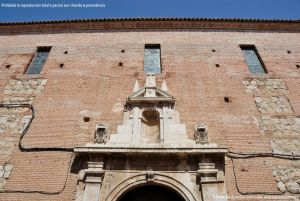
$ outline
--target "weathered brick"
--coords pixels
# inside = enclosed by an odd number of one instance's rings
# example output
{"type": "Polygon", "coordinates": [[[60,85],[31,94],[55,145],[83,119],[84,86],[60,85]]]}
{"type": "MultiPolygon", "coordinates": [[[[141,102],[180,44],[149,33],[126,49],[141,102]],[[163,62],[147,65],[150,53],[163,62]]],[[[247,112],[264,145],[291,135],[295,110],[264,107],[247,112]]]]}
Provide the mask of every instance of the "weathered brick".
{"type": "MultiPolygon", "coordinates": [[[[294,150],[284,150],[291,143],[298,148],[299,138],[291,138],[278,139],[262,134],[269,130],[275,135],[276,130],[289,132],[295,136],[299,131],[283,126],[282,119],[289,119],[292,115],[294,124],[300,111],[300,72],[295,66],[300,57],[300,46],[299,33],[295,31],[284,32],[261,29],[256,31],[223,30],[227,23],[221,24],[218,30],[214,28],[217,24],[205,24],[209,29],[183,29],[153,30],[147,21],[141,23],[150,27],[148,30],[134,29],[124,29],[120,31],[98,29],[94,31],[84,30],[78,31],[83,23],[74,24],[70,23],[38,25],[12,25],[8,27],[13,34],[9,34],[0,27],[2,34],[0,38],[0,103],[32,103],[36,111],[35,118],[24,138],[23,145],[27,147],[72,147],[94,141],[95,124],[102,123],[109,125],[109,133],[116,133],[116,128],[123,120],[123,108],[127,96],[131,93],[136,79],[143,85],[145,76],[143,69],[144,44],[161,44],[162,74],[157,76],[159,86],[165,78],[170,92],[176,99],[176,108],[180,114],[181,122],[186,123],[188,136],[193,139],[195,124],[202,122],[209,126],[209,140],[236,152],[270,152],[284,147],[282,153],[288,153],[294,150]],[[262,76],[250,74],[238,44],[255,44],[269,74],[262,76]],[[35,76],[23,75],[33,56],[37,46],[53,46],[41,74],[35,76]],[[260,100],[271,100],[272,96],[289,105],[287,111],[278,112],[275,105],[272,110],[265,112],[260,110],[260,100]],[[33,31],[40,28],[41,33],[22,33],[21,30],[33,31]],[[279,120],[279,127],[275,129],[267,127],[276,124],[274,118],[279,120]],[[261,122],[264,116],[270,119],[270,123],[261,122]],[[90,118],[89,123],[82,120],[86,116],[90,118]],[[224,101],[224,96],[229,97],[229,102],[224,101]],[[286,54],[287,49],[291,50],[292,54],[286,54]],[[118,66],[121,61],[124,66],[118,66]],[[214,64],[220,64],[219,69],[214,64]],[[11,67],[5,68],[8,63],[11,67]],[[273,117],[278,114],[283,116],[273,117]]],[[[77,190],[76,182],[79,172],[68,170],[71,154],[50,152],[32,153],[20,152],[17,145],[21,131],[31,115],[29,109],[6,109],[0,108],[0,167],[9,162],[13,167],[5,184],[5,190],[18,190],[59,192],[63,187],[67,175],[69,175],[65,189],[57,195],[8,193],[0,193],[0,200],[74,200],[82,195],[77,190]]],[[[239,186],[242,191],[258,191],[277,192],[277,183],[272,175],[272,169],[279,167],[277,159],[260,158],[245,160],[236,160],[236,168],[239,186]]],[[[225,169],[226,188],[229,195],[239,195],[235,187],[231,163],[228,159],[225,169]]],[[[124,26],[138,27],[142,26],[129,21],[126,26],[119,22],[106,25],[111,28],[120,28],[124,26]]],[[[84,26],[105,28],[104,24],[87,22],[84,26]]],[[[280,161],[280,167],[292,168],[293,164],[288,161],[280,161]]],[[[246,24],[232,22],[230,26],[247,28],[246,24]]],[[[166,22],[169,27],[179,27],[175,22],[166,22]]],[[[277,26],[264,22],[263,27],[271,27],[277,26]]],[[[186,22],[186,27],[193,27],[192,22],[186,22]]],[[[282,23],[283,27],[289,28],[288,23],[282,23]]]]}

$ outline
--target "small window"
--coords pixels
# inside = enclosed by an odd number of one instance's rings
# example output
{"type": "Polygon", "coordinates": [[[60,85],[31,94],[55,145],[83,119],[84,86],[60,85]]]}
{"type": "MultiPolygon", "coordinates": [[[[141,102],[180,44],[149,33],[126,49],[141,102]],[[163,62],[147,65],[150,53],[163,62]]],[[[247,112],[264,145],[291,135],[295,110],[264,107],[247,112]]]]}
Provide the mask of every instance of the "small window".
{"type": "Polygon", "coordinates": [[[157,45],[145,45],[144,56],[144,70],[146,73],[150,73],[157,74],[161,73],[161,62],[160,57],[161,55],[160,46],[159,44],[157,45]]]}
{"type": "Polygon", "coordinates": [[[25,74],[29,74],[31,75],[38,74],[40,73],[47,58],[51,49],[51,47],[38,47],[35,55],[29,66],[26,71],[25,74]]]}
{"type": "Polygon", "coordinates": [[[250,72],[253,74],[265,74],[267,73],[266,68],[265,68],[261,59],[255,47],[256,46],[251,45],[247,46],[241,46],[241,48],[243,52],[245,58],[250,72]]]}

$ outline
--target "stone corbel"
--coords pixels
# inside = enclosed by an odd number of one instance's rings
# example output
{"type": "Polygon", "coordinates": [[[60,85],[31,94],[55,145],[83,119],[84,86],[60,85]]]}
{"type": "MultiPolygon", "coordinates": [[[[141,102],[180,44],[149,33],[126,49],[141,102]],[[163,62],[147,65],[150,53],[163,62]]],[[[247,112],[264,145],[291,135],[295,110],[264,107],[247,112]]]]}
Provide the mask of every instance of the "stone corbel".
{"type": "Polygon", "coordinates": [[[154,181],[155,176],[155,172],[151,170],[147,170],[149,171],[146,171],[146,179],[148,183],[153,183],[154,181]]]}
{"type": "Polygon", "coordinates": [[[104,175],[104,172],[103,167],[104,163],[102,162],[88,162],[88,169],[87,169],[84,171],[83,180],[85,184],[84,196],[83,201],[98,201],[100,196],[100,190],[104,175]]]}
{"type": "Polygon", "coordinates": [[[224,175],[223,171],[221,171],[215,168],[215,164],[213,163],[199,163],[199,168],[197,172],[197,176],[199,177],[200,181],[201,188],[203,201],[226,201],[226,191],[224,181],[224,175]]]}

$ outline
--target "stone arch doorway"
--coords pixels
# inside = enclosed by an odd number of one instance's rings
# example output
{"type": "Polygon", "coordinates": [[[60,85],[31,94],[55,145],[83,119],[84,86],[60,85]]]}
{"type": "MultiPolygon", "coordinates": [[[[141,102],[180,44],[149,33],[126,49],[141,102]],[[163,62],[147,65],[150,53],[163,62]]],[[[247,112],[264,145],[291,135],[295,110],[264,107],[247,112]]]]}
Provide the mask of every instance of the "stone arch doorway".
{"type": "Polygon", "coordinates": [[[129,191],[124,193],[117,201],[185,201],[180,194],[179,194],[175,191],[169,188],[163,186],[157,185],[144,185],[135,188],[129,191]]]}

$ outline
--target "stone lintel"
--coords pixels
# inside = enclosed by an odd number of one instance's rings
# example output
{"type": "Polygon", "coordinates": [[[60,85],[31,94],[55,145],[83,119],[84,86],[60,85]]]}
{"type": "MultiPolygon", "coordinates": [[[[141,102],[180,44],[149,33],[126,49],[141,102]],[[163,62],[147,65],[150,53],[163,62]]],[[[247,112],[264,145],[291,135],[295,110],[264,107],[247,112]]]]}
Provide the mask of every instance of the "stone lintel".
{"type": "Polygon", "coordinates": [[[142,102],[164,102],[173,104],[175,103],[175,99],[170,97],[149,97],[143,98],[145,97],[140,98],[142,97],[136,97],[138,98],[133,98],[127,99],[127,103],[131,103],[142,102]]]}
{"type": "Polygon", "coordinates": [[[228,152],[228,148],[138,148],[126,147],[122,148],[112,147],[103,147],[91,146],[87,146],[85,147],[75,147],[74,150],[75,153],[89,153],[110,154],[116,154],[118,153],[130,155],[141,154],[162,154],[160,155],[169,154],[185,154],[189,155],[206,154],[224,154],[228,152]]]}

